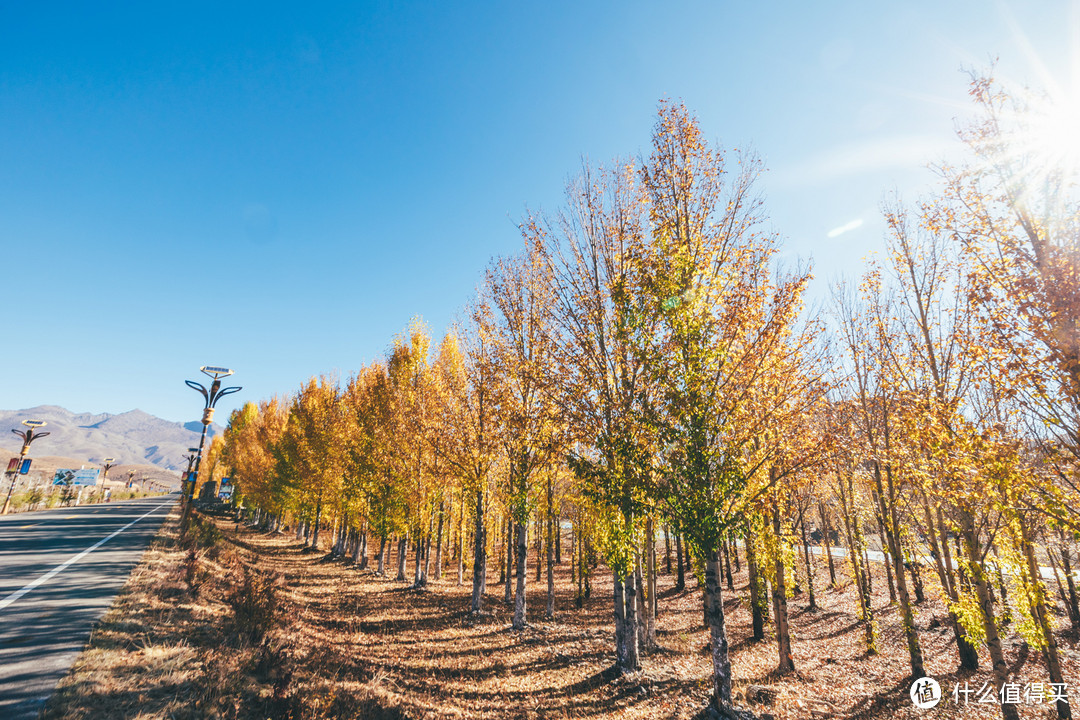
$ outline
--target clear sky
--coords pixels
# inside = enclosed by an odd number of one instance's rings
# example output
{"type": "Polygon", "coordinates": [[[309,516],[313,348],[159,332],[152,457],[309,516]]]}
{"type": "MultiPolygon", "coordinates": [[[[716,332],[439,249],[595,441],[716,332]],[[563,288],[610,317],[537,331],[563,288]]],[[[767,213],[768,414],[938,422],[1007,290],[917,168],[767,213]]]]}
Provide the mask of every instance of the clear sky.
{"type": "Polygon", "coordinates": [[[646,153],[658,99],[680,99],[698,116],[707,136],[729,147],[755,147],[770,168],[762,182],[772,223],[792,257],[813,258],[818,294],[840,274],[857,274],[862,257],[881,245],[880,201],[893,188],[912,201],[936,181],[925,164],[960,152],[955,125],[970,114],[965,67],[985,68],[996,55],[1000,75],[1035,85],[1073,82],[1080,6],[1070,1],[737,2],[391,2],[283,3],[254,3],[38,3],[5,3],[0,12],[0,267],[6,299],[4,352],[0,353],[0,409],[56,404],[81,413],[143,410],[177,422],[199,419],[202,399],[182,384],[206,364],[231,366],[244,390],[224,400],[218,418],[245,401],[293,391],[310,375],[336,371],[342,377],[385,352],[393,335],[419,314],[438,335],[471,296],[489,258],[518,249],[517,223],[527,211],[557,208],[566,180],[589,162],[646,153]]]}

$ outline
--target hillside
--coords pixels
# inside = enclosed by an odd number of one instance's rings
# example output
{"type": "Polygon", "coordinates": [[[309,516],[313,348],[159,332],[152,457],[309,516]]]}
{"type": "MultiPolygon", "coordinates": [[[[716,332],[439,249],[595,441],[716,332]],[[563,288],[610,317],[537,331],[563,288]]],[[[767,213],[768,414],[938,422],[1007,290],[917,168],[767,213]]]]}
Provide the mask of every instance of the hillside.
{"type": "MultiPolygon", "coordinates": [[[[58,406],[44,405],[32,408],[12,411],[0,410],[0,444],[17,452],[21,442],[9,430],[21,427],[22,420],[37,419],[46,421],[49,435],[33,443],[30,455],[36,458],[50,456],[73,461],[76,468],[81,464],[98,464],[103,457],[114,457],[117,464],[132,466],[153,466],[162,470],[181,471],[187,468],[183,458],[189,447],[197,446],[202,428],[199,422],[180,423],[167,421],[137,409],[116,415],[105,413],[75,413],[58,406]]],[[[221,426],[211,425],[208,434],[209,438],[221,432],[221,426]]]]}

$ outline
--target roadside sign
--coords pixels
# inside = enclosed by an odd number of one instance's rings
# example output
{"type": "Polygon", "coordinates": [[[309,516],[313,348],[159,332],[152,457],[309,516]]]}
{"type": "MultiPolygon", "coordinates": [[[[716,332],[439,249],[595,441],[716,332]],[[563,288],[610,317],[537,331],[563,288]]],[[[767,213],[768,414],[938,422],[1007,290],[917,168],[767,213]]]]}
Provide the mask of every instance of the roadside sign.
{"type": "Polygon", "coordinates": [[[10,459],[7,468],[7,472],[17,472],[20,462],[20,458],[16,457],[10,459]]]}
{"type": "Polygon", "coordinates": [[[19,470],[19,474],[26,475],[29,471],[31,466],[32,460],[30,459],[24,459],[21,464],[19,470]]]}
{"type": "Polygon", "coordinates": [[[65,485],[69,484],[73,486],[93,486],[97,484],[97,480],[100,472],[99,468],[74,470],[70,469],[58,469],[53,480],[53,485],[65,485]]]}

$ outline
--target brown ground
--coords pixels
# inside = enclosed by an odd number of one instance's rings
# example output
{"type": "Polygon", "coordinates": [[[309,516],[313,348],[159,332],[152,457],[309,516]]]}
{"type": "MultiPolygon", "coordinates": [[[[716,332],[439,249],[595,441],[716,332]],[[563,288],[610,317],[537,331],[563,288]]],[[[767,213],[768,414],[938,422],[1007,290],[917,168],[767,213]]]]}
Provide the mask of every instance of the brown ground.
{"type": "MultiPolygon", "coordinates": [[[[304,548],[290,534],[270,536],[220,520],[215,522],[225,536],[212,547],[196,549],[196,562],[177,542],[176,517],[168,522],[46,711],[45,718],[477,718],[693,718],[705,707],[710,691],[706,632],[701,623],[701,596],[692,577],[685,592],[674,594],[672,576],[660,576],[658,635],[662,650],[642,658],[643,671],[624,678],[613,678],[610,578],[601,566],[595,573],[593,596],[582,610],[574,610],[567,562],[557,569],[556,621],[543,620],[545,585],[530,584],[529,630],[518,633],[509,630],[510,609],[503,604],[497,569],[489,572],[488,614],[476,620],[467,615],[469,587],[456,587],[456,565],[420,592],[304,548]],[[237,621],[232,608],[266,591],[277,586],[283,621],[263,642],[239,636],[259,623],[237,621]],[[258,569],[243,586],[243,563],[258,569]]],[[[856,597],[840,564],[846,587],[826,591],[827,568],[817,568],[818,610],[809,612],[805,592],[790,601],[797,675],[774,677],[777,655],[774,641],[751,642],[744,570],[725,604],[738,703],[778,718],[1000,718],[998,706],[956,707],[949,696],[934,710],[920,711],[910,702],[907,655],[896,606],[889,606],[883,566],[874,567],[881,654],[867,658],[860,643],[863,629],[855,616],[856,597]],[[750,684],[771,685],[779,696],[771,706],[745,703],[745,688],[750,684]]],[[[950,697],[955,681],[977,689],[990,678],[985,652],[981,672],[959,677],[951,631],[938,624],[946,617],[941,604],[931,600],[919,609],[918,622],[927,668],[950,697]]],[[[1008,634],[1007,655],[1018,682],[1049,682],[1039,654],[1008,634]]],[[[1060,637],[1074,707],[1080,704],[1080,654],[1075,638],[1060,637]]],[[[1054,717],[1047,706],[1022,704],[1021,717],[1054,717]]]]}

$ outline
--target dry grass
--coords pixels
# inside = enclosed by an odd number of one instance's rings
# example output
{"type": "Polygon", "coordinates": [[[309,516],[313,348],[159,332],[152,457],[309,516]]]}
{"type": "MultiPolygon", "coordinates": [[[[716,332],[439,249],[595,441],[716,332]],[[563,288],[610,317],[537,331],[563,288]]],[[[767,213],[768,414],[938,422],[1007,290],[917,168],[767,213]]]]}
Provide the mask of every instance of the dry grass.
{"type": "MultiPolygon", "coordinates": [[[[190,550],[177,545],[175,517],[170,520],[48,707],[45,718],[489,718],[687,718],[698,716],[709,696],[707,634],[701,623],[700,594],[691,578],[686,592],[674,593],[671,576],[660,576],[658,636],[663,649],[642,658],[643,671],[618,679],[609,672],[613,661],[609,580],[598,569],[593,596],[581,611],[573,608],[568,564],[558,567],[556,621],[543,620],[544,588],[530,584],[529,630],[510,631],[510,609],[501,603],[502,587],[490,583],[486,614],[476,619],[467,614],[469,589],[445,579],[420,592],[304,548],[289,535],[270,536],[218,521],[225,537],[211,548],[196,548],[193,572],[190,550]],[[268,619],[240,620],[240,606],[257,592],[271,592],[279,606],[262,639],[249,626],[268,619]]],[[[881,629],[881,654],[868,658],[862,650],[852,587],[824,590],[827,572],[821,567],[816,579],[822,611],[807,611],[805,592],[790,602],[797,674],[777,678],[775,643],[751,641],[749,613],[743,605],[745,568],[726,604],[736,693],[742,703],[748,684],[772,685],[779,696],[771,706],[749,705],[776,718],[921,718],[908,699],[907,656],[897,610],[880,596],[875,606],[881,629]]],[[[918,623],[928,670],[949,693],[956,681],[977,687],[990,678],[988,670],[957,676],[955,650],[940,604],[929,600],[919,610],[918,623]]],[[[1007,643],[1011,669],[1020,681],[1048,681],[1039,655],[1011,637],[1007,643]]],[[[947,701],[931,712],[935,718],[1001,717],[997,706],[957,708],[947,701]]],[[[1080,673],[1076,640],[1061,636],[1067,675],[1075,692],[1080,673]]],[[[1020,706],[1022,717],[1051,717],[1048,707],[1020,706]]],[[[875,591],[886,591],[882,566],[876,566],[875,591]]]]}

